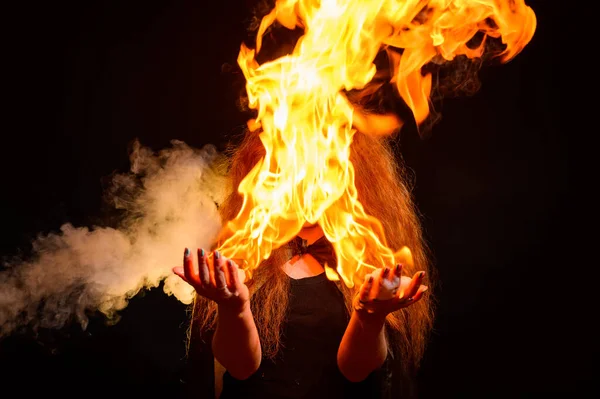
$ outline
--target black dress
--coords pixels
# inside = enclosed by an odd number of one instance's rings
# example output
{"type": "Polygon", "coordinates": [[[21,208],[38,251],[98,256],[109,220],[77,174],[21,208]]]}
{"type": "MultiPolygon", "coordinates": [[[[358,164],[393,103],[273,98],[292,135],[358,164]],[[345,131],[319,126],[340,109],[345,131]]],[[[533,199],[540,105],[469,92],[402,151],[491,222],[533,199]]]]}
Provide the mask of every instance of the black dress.
{"type": "Polygon", "coordinates": [[[325,273],[319,275],[300,279],[290,279],[290,294],[288,314],[282,333],[283,347],[275,360],[263,359],[258,371],[246,380],[237,380],[226,372],[223,379],[222,399],[237,398],[362,398],[391,398],[391,377],[388,366],[388,361],[378,370],[374,371],[366,380],[358,383],[352,383],[345,379],[337,367],[337,351],[349,320],[342,294],[334,282],[327,280],[325,273]]]}

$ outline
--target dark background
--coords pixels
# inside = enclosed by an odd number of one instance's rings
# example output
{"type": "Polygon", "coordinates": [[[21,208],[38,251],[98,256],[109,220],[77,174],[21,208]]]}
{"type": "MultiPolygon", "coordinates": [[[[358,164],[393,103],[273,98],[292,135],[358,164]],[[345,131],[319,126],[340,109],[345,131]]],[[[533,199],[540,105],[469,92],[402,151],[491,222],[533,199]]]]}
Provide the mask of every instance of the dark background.
{"type": "MultiPolygon", "coordinates": [[[[486,68],[481,73],[482,87],[475,96],[446,100],[437,106],[443,117],[425,141],[411,127],[403,131],[400,141],[402,155],[416,177],[415,193],[441,280],[436,326],[420,373],[421,397],[544,397],[551,392],[583,393],[591,379],[591,331],[581,320],[571,321],[587,294],[579,292],[570,243],[575,233],[567,223],[569,160],[567,136],[560,128],[561,106],[555,75],[557,53],[553,10],[545,1],[529,1],[539,20],[534,40],[509,64],[486,68]]],[[[176,138],[198,148],[209,142],[222,148],[230,134],[239,132],[246,118],[236,107],[239,91],[235,77],[224,64],[234,65],[253,1],[93,1],[25,2],[5,12],[3,63],[10,71],[3,74],[4,113],[2,135],[0,216],[2,223],[1,256],[11,256],[27,250],[37,234],[55,231],[66,221],[78,226],[102,223],[102,179],[115,171],[128,171],[128,145],[134,138],[159,151],[176,138]]],[[[86,332],[75,326],[37,336],[24,332],[0,340],[1,383],[5,390],[12,386],[25,396],[35,393],[74,396],[100,394],[179,397],[185,392],[185,332],[188,317],[185,306],[156,289],[134,298],[117,325],[109,327],[94,318],[86,332]]]]}

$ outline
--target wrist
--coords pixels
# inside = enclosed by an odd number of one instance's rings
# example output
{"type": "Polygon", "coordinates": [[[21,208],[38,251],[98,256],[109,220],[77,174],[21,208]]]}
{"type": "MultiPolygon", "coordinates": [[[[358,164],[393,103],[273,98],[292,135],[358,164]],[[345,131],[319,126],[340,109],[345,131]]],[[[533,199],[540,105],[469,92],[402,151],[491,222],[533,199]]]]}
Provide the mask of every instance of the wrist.
{"type": "Polygon", "coordinates": [[[387,314],[383,312],[376,312],[365,309],[367,308],[356,307],[355,305],[353,314],[362,322],[365,322],[374,325],[384,325],[387,315],[387,314]]]}
{"type": "Polygon", "coordinates": [[[242,302],[224,302],[218,303],[218,313],[221,315],[226,315],[236,317],[241,317],[245,314],[251,312],[250,305],[250,301],[246,300],[242,302]]]}
{"type": "Polygon", "coordinates": [[[359,320],[363,322],[368,322],[374,324],[384,323],[388,313],[384,311],[384,308],[378,308],[368,305],[371,303],[365,303],[361,301],[359,296],[354,297],[353,305],[354,313],[359,320]]]}

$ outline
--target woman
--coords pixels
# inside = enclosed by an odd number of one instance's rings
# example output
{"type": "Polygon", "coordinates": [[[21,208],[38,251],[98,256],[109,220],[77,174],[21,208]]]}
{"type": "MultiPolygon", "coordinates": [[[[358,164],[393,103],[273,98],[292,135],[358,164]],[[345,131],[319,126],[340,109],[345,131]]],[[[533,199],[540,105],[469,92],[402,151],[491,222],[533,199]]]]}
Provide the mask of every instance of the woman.
{"type": "MultiPolygon", "coordinates": [[[[326,398],[415,396],[414,380],[432,322],[432,301],[424,281],[430,268],[417,214],[413,206],[403,171],[395,162],[388,137],[357,132],[351,148],[351,159],[356,171],[355,182],[359,198],[367,213],[382,221],[389,248],[397,249],[406,245],[411,249],[414,265],[392,265],[370,273],[362,285],[349,289],[343,283],[327,280],[323,264],[335,264],[335,254],[318,225],[305,225],[292,242],[279,248],[253,272],[252,280],[245,280],[245,275],[234,261],[226,259],[217,252],[198,250],[197,259],[186,248],[182,267],[174,268],[174,272],[194,287],[197,293],[190,336],[191,342],[209,342],[217,365],[226,369],[221,382],[217,377],[217,395],[222,388],[221,398],[238,397],[278,398],[288,397],[326,398]],[[394,298],[379,301],[387,293],[394,298]]],[[[232,187],[236,187],[265,153],[257,134],[247,133],[232,156],[230,168],[232,187]]],[[[242,205],[242,198],[235,189],[220,209],[224,222],[234,218],[242,205]]]]}

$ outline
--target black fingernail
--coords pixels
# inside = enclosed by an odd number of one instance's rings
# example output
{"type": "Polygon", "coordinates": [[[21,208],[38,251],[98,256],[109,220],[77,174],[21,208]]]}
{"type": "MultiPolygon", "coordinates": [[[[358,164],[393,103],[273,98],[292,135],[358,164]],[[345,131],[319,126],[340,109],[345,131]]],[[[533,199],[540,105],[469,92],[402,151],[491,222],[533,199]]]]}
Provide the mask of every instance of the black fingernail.
{"type": "Polygon", "coordinates": [[[423,278],[425,276],[425,272],[423,271],[421,271],[420,274],[420,278],[423,278]]]}
{"type": "Polygon", "coordinates": [[[188,256],[190,255],[190,251],[189,248],[185,248],[184,255],[184,256],[188,256]]]}
{"type": "Polygon", "coordinates": [[[394,273],[397,277],[401,277],[402,271],[402,266],[401,264],[397,264],[395,267],[394,273]]]}
{"type": "Polygon", "coordinates": [[[214,253],[214,257],[216,260],[220,259],[221,255],[219,251],[215,251],[214,253]]]}
{"type": "Polygon", "coordinates": [[[385,267],[382,274],[383,277],[387,277],[390,271],[389,267],[385,267]]]}
{"type": "Polygon", "coordinates": [[[368,282],[371,283],[372,283],[374,279],[373,276],[370,276],[368,282]]]}
{"type": "Polygon", "coordinates": [[[227,263],[229,266],[233,266],[233,264],[232,260],[228,260],[227,263]]]}

